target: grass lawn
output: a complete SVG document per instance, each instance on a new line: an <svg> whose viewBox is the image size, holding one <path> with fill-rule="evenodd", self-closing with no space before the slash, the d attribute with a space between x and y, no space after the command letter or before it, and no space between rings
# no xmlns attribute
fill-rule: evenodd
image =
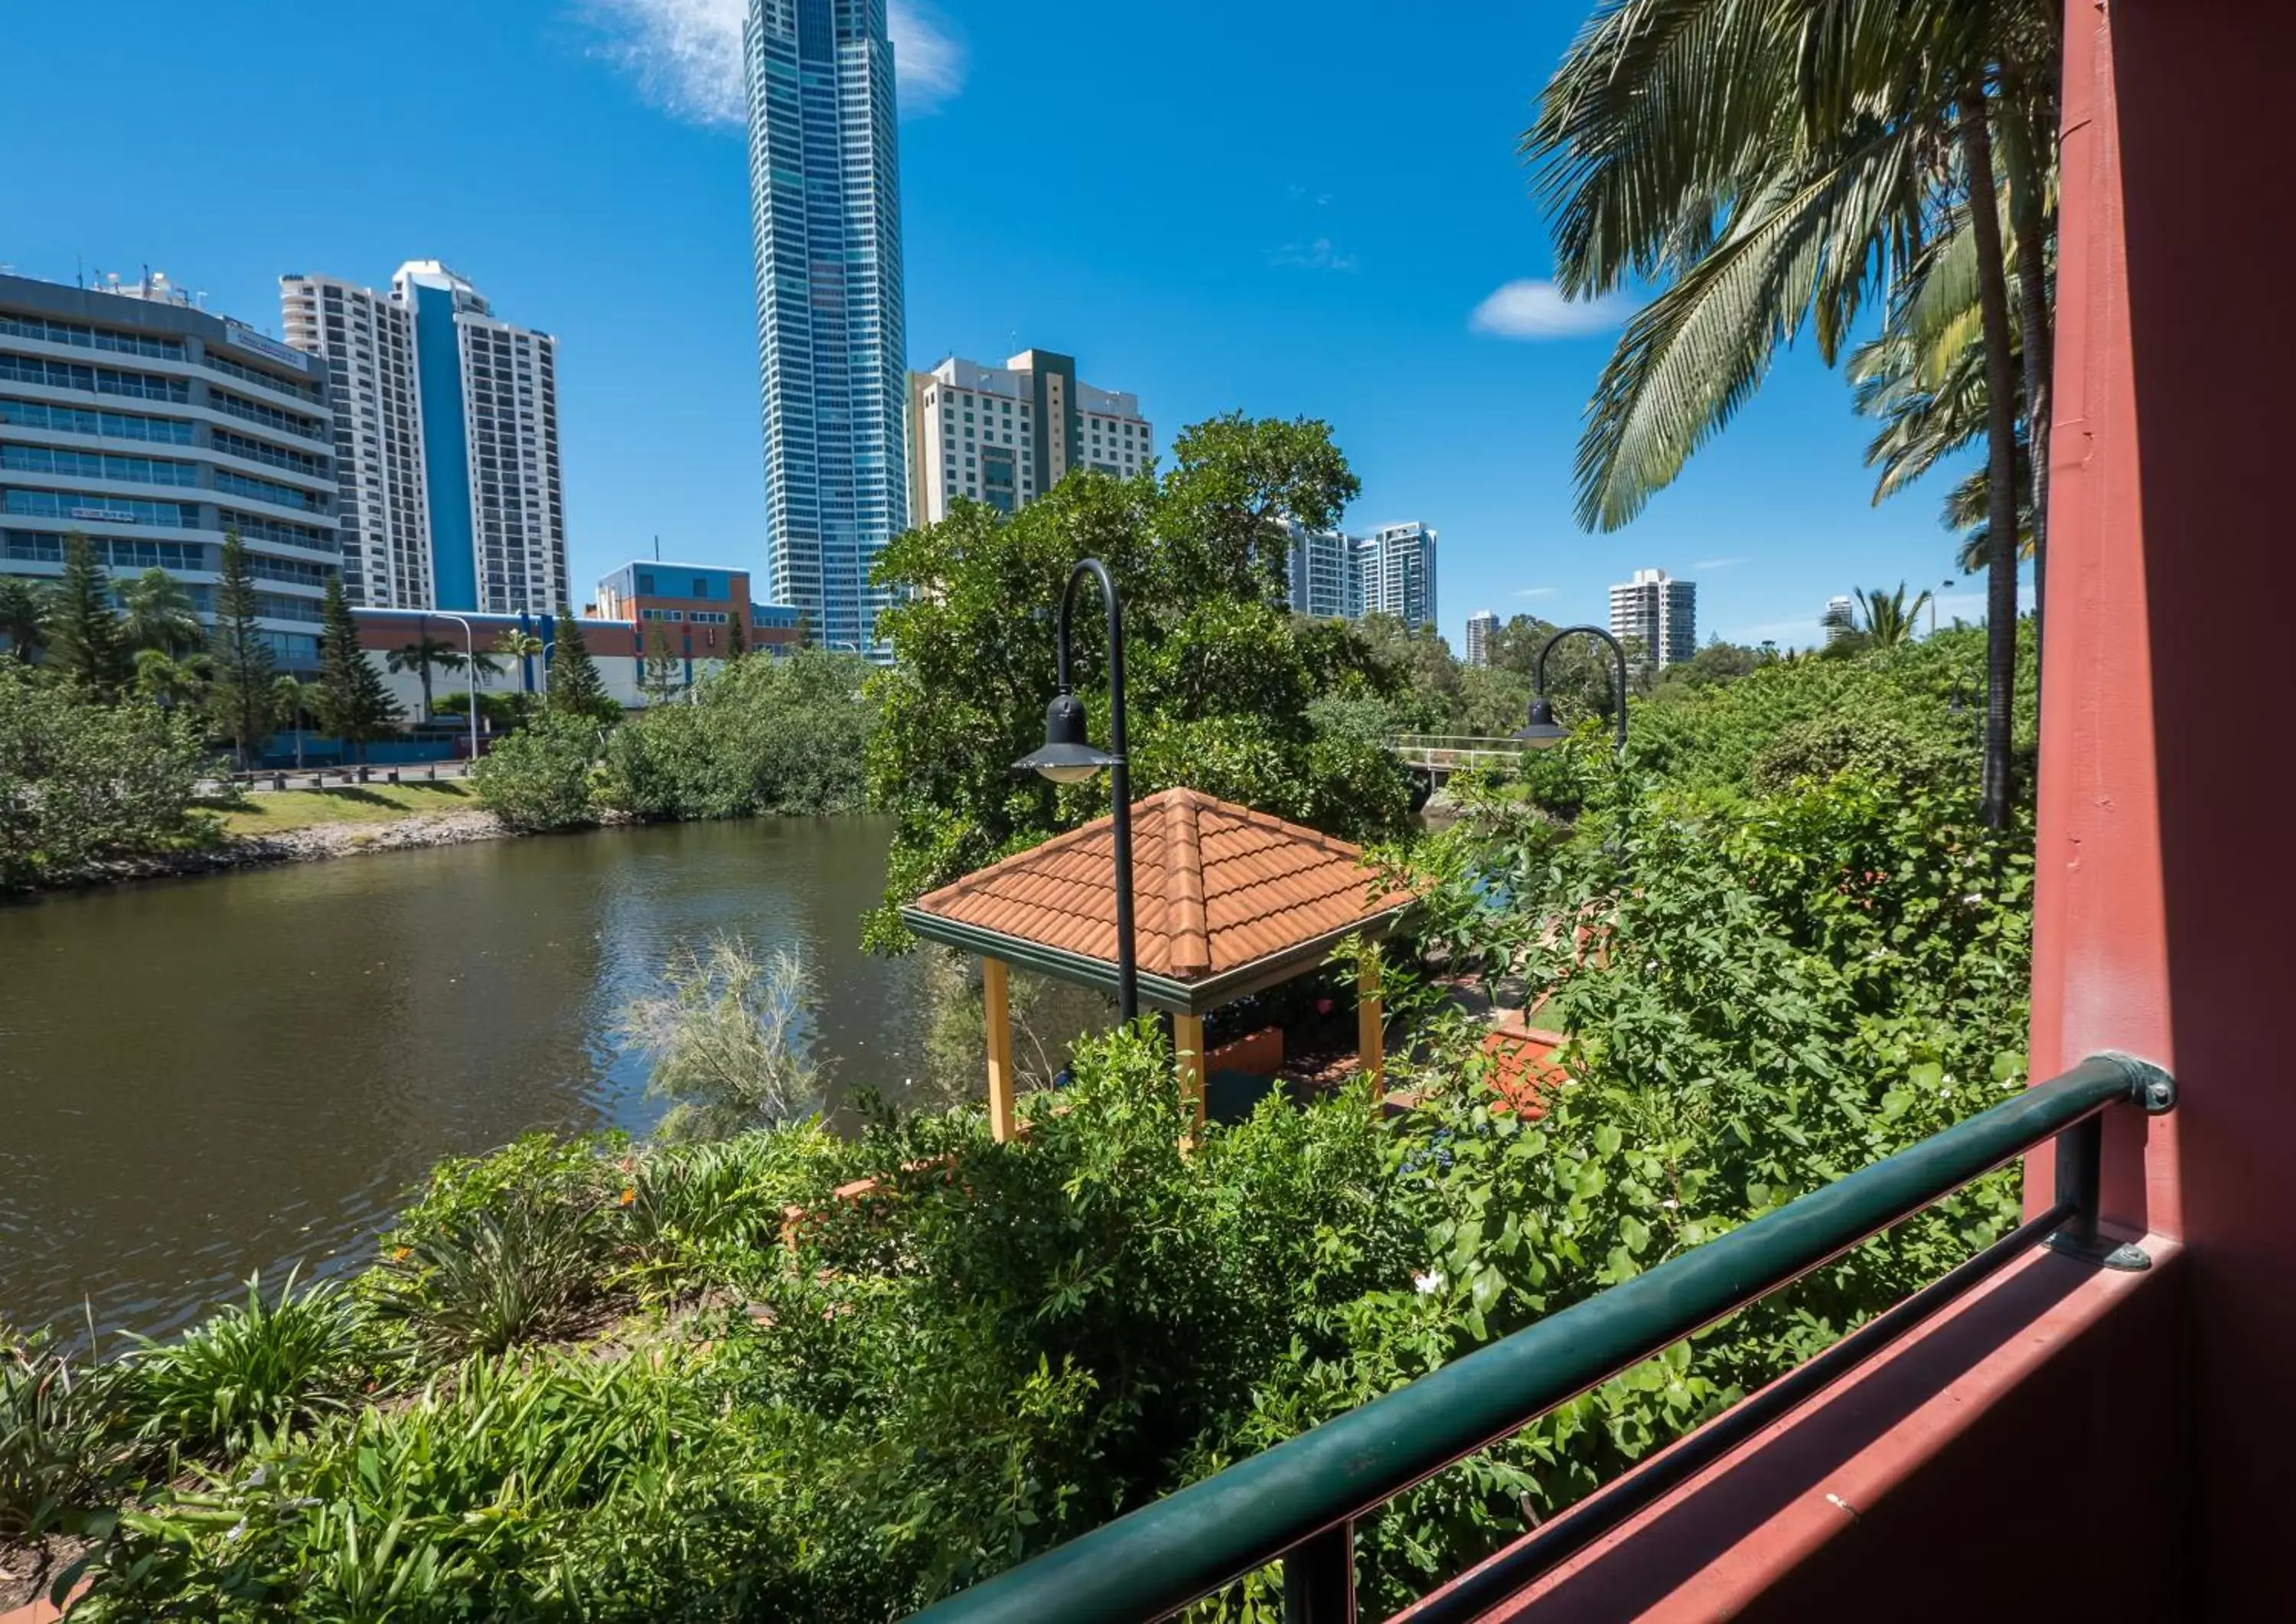
<svg viewBox="0 0 2296 1624"><path fill-rule="evenodd" d="M250 791L239 803L205 803L220 815L225 833L231 837L264 836L324 824L388 822L416 814L477 808L479 802L473 788L463 781L392 784L379 783L273 791Z"/></svg>

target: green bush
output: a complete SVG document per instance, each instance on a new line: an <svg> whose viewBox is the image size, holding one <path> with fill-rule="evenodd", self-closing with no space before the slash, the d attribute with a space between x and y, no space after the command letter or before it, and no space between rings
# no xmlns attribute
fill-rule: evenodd
<svg viewBox="0 0 2296 1624"><path fill-rule="evenodd" d="M607 750L601 794L605 805L642 818L720 818L759 814L808 815L858 810L863 800L863 762L877 709L864 693L867 662L848 653L810 648L788 658L749 657L720 668L698 685L692 701L657 704L616 730Z"/></svg>
<svg viewBox="0 0 2296 1624"><path fill-rule="evenodd" d="M472 770L480 802L515 830L542 832L584 825L595 821L592 795L592 770L600 749L601 729L586 718L545 711L517 732L498 742Z"/></svg>
<svg viewBox="0 0 2296 1624"><path fill-rule="evenodd" d="M273 1300L265 1300L257 1276L250 1277L246 1305L225 1308L172 1344L148 1343L131 1366L131 1393L147 1438L186 1456L239 1453L259 1433L273 1433L341 1407L355 1388L350 1304L339 1287L323 1282L297 1292L292 1274Z"/></svg>
<svg viewBox="0 0 2296 1624"><path fill-rule="evenodd" d="M564 1335L580 1327L584 1312L603 1295L602 1275L614 1243L607 1210L562 1197L535 1197L521 1191L432 1226L415 1228L387 1253L371 1299L378 1316L402 1323L421 1355L434 1361L472 1352L498 1353L516 1343Z"/></svg>
<svg viewBox="0 0 2296 1624"><path fill-rule="evenodd" d="M124 1366L77 1361L44 1335L19 1341L0 1328L0 1542L35 1541L53 1532L77 1533L109 1507L127 1484L135 1455L123 1387Z"/></svg>
<svg viewBox="0 0 2296 1624"><path fill-rule="evenodd" d="M193 807L199 783L215 765L194 724L176 712L144 701L106 703L78 685L53 680L12 660L0 662L0 890L33 888L86 877L110 863L176 850L214 840L217 825Z"/></svg>

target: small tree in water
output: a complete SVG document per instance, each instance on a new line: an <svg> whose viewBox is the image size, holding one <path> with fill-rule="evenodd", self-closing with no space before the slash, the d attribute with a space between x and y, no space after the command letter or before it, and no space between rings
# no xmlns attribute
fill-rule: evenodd
<svg viewBox="0 0 2296 1624"><path fill-rule="evenodd" d="M784 1119L811 1102L818 1092L819 1075L803 1053L800 1028L813 1001L811 982L797 953L784 947L762 959L738 940L721 937L703 955L688 952L668 968L666 992L634 999L622 1011L621 1037L652 1057L647 1095L676 1102L657 1130L664 1138L720 1138Z"/></svg>

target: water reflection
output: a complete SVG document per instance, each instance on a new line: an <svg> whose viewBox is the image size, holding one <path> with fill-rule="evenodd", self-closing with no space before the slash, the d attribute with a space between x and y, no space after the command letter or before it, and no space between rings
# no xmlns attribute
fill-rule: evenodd
<svg viewBox="0 0 2296 1624"><path fill-rule="evenodd" d="M59 898L0 910L0 1319L20 1326L78 1320L85 1296L99 1325L159 1333L183 1325L258 1266L270 1276L299 1258L310 1267L354 1251L399 1195L440 1156L484 1150L531 1128L650 1128L661 1106L644 1097L644 1063L615 1043L616 1012L678 949L729 931L760 949L794 945L813 969L823 997L815 1051L840 1087L874 1085L895 1095L920 1071L923 991L919 967L861 954L858 916L879 898L890 830L876 820L779 820L642 829L408 853Z"/></svg>

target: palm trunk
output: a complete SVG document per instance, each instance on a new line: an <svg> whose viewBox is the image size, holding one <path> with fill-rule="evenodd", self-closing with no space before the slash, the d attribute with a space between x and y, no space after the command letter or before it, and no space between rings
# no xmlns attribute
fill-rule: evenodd
<svg viewBox="0 0 2296 1624"><path fill-rule="evenodd" d="M2020 226L2017 250L2023 335L2022 356L2027 409L2030 485L2033 513L2031 530L2036 591L2036 644L2040 644L2046 611L2046 534L2053 367L2053 300L2046 284L2046 225L2037 206L2030 211L2033 217Z"/></svg>
<svg viewBox="0 0 2296 1624"><path fill-rule="evenodd" d="M2016 381L2013 368L2010 314L1986 102L1981 88L1965 96L1960 107L1963 153L1978 252L1982 333L1988 383L1988 506L1987 698L1981 789L1983 815L1989 828L2006 828L2013 800L2011 747L2017 632L2018 494L2015 464Z"/></svg>

